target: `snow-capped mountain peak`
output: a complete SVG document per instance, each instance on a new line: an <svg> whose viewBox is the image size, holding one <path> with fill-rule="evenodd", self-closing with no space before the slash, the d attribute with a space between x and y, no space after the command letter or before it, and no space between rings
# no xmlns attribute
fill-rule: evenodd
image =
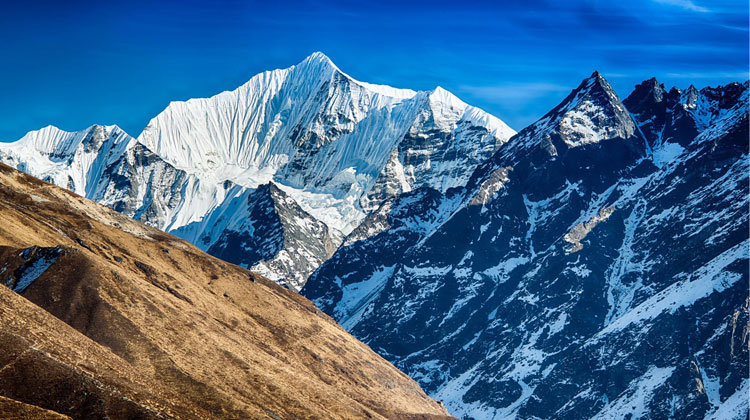
<svg viewBox="0 0 750 420"><path fill-rule="evenodd" d="M340 71L339 69L327 55L319 51L315 51L307 57L298 65L309 64L319 65L324 67L331 68L335 70Z"/></svg>
<svg viewBox="0 0 750 420"><path fill-rule="evenodd" d="M519 132L510 142L508 146L501 149L496 160L526 161L525 165L535 161L534 165L539 166L547 159L563 159L572 167L579 167L582 171L594 165L602 164L604 159L612 160L615 156L623 164L632 163L634 157L645 155L646 148L645 141L640 134L632 117L611 86L597 70L589 77L585 79L559 104L537 121ZM527 158L531 152L531 159Z"/></svg>
<svg viewBox="0 0 750 420"><path fill-rule="evenodd" d="M630 137L635 131L635 125L622 103L615 93L613 89L597 70L591 77L583 81L581 85L574 91L575 95L570 100L563 109L565 110L559 121L558 126L562 140L570 147L577 147L618 137L623 138Z"/></svg>
<svg viewBox="0 0 750 420"><path fill-rule="evenodd" d="M106 126L95 124L82 131L68 132L52 125L49 125L38 130L30 131L23 137L16 142L10 144L20 147L29 148L44 154L58 155L59 156L68 155L75 152L78 147L83 146L89 148L95 148L97 144L107 140L119 143L128 137L126 133L116 125Z"/></svg>
<svg viewBox="0 0 750 420"><path fill-rule="evenodd" d="M498 118L478 108L469 105L449 91L439 86L434 89L426 93L427 97L427 101L434 115L435 122L444 128L449 129L451 124L457 123L459 119L489 128L492 134L502 139L509 139L516 132Z"/></svg>
<svg viewBox="0 0 750 420"><path fill-rule="evenodd" d="M666 98L667 94L663 84L659 83L656 78L652 78L637 84L634 90L623 102L633 114L639 114L658 103L662 102Z"/></svg>
<svg viewBox="0 0 750 420"><path fill-rule="evenodd" d="M95 124L84 130L68 132L51 125L30 132L16 142L4 144L0 151L0 160L12 165L48 182L52 182L84 196L92 193L104 168L120 156L135 140L116 125L104 126Z"/></svg>
<svg viewBox="0 0 750 420"><path fill-rule="evenodd" d="M429 97L431 101L436 102L445 103L455 107L464 107L467 105L457 97L450 92L446 90L440 86L437 86L436 88L429 92Z"/></svg>
<svg viewBox="0 0 750 420"><path fill-rule="evenodd" d="M295 66L258 74L234 91L223 92L211 98L192 99L184 102L172 102L163 112L153 119L138 138L140 142L178 168L191 172L208 172L250 187L266 183L277 170L288 163L301 146L317 148L324 145L343 133L347 133L373 110L389 106L414 96L415 92L359 82L344 73L323 53L314 53ZM235 168L225 174L226 167Z"/></svg>
<svg viewBox="0 0 750 420"><path fill-rule="evenodd" d="M700 90L691 85L686 89L672 88L668 91L654 78L637 85L635 89L623 102L628 108L639 125L642 132L653 150L664 144L675 143L685 146L699 133L705 130L718 119L723 117L738 102L743 100L744 93L747 89L747 84L732 83L714 88L707 87Z"/></svg>
<svg viewBox="0 0 750 420"><path fill-rule="evenodd" d="M409 133L418 133L424 128L423 119L436 128L436 132L424 133L428 148L433 141L443 142L444 133L479 126L493 138L467 147L478 150L485 158L515 132L497 118L466 104L442 88L423 93L360 82L343 72L323 53L314 53L297 65L256 75L238 89L207 98L172 103L148 125L137 140L170 164L188 173L210 178L217 182L229 181L251 189L271 181L299 192L288 191L308 213L320 218L332 228L348 233L365 215L358 206L359 200L371 190L394 151ZM437 182L447 185L444 180L424 180L416 174L406 185L424 182ZM450 143L462 141L465 136L451 135L446 138ZM469 162L479 164L474 152L469 152ZM432 158L426 172L432 172L437 163Z"/></svg>
<svg viewBox="0 0 750 420"><path fill-rule="evenodd" d="M291 68L297 68L302 67L306 68L315 67L323 69L330 69L334 72L344 76L352 82L365 89L383 96L402 99L407 99L417 95L416 90L396 88L386 85L372 84L358 80L341 70L328 56L321 52L314 52L299 64Z"/></svg>
<svg viewBox="0 0 750 420"><path fill-rule="evenodd" d="M538 121L522 131L519 135L521 142L519 147L526 148L542 145L553 155L564 149L570 149L614 139L628 139L636 135L636 125L611 86L597 70L590 77L585 79L558 105Z"/></svg>
<svg viewBox="0 0 750 420"><path fill-rule="evenodd" d="M244 238L254 233L250 224L237 227L221 216L231 209L257 208L249 202L239 206L241 199L260 200L250 191L272 182L301 208L292 212L265 206L283 217L305 214L279 224L287 239L294 223L308 224L317 220L327 225L331 243L299 246L297 250L331 248L360 223L368 213L386 199L412 189L427 186L441 191L464 184L475 167L494 153L515 132L497 118L467 104L440 87L427 93L360 82L342 71L323 53L314 53L292 67L259 73L238 88L209 97L172 102L151 121L135 141L131 138L113 153L96 153L102 160L93 172L71 164L61 164L60 176L47 179L162 229L179 234L210 251L213 241L229 228ZM54 166L49 155L34 160L24 157L2 159L16 167L32 166L34 175L45 175L35 168ZM39 145L65 143L61 135L45 134ZM251 265L254 261L251 255L236 255L233 262ZM316 267L302 269L304 277ZM297 276L295 288L305 281ZM327 241L316 236L309 241ZM279 279L291 273L276 273ZM76 177L90 179L78 182Z"/></svg>

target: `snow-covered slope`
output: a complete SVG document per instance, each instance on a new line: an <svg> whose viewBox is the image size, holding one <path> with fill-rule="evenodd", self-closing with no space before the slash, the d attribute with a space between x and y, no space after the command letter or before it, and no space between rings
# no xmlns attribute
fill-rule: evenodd
<svg viewBox="0 0 750 420"><path fill-rule="evenodd" d="M74 132L67 132L51 126L27 133L24 137L14 143L0 144L0 160L16 167L36 177L63 187L84 196L93 195L104 168L116 161L135 140L117 126L104 126L94 125L85 130Z"/></svg>
<svg viewBox="0 0 750 420"><path fill-rule="evenodd" d="M748 83L690 92L655 92L658 82L646 81L623 104L597 72L545 116L513 137L473 173L465 188L446 193L425 187L387 201L350 235L339 250L310 277L302 292L359 338L417 380L436 399L443 400L453 415L467 419L660 419L747 418L748 269L750 240L748 233Z"/></svg>
<svg viewBox="0 0 750 420"><path fill-rule="evenodd" d="M142 144L179 169L253 188L272 180L280 184L303 208L335 229L349 233L365 216L358 201L369 192L377 180L384 184L395 176L403 191L426 184L443 190L462 183L472 167L484 160L514 132L498 119L476 108L469 106L441 88L428 92L417 92L361 83L342 72L323 54L315 53L296 66L259 74L238 89L208 98L171 103L164 111L152 120L138 139ZM415 135L421 141L420 148L405 156L402 151ZM398 173L382 172L394 152L399 159L391 163L404 168Z"/></svg>
<svg viewBox="0 0 750 420"><path fill-rule="evenodd" d="M202 220L178 228L172 233L207 248L208 253L222 259L246 266L280 284L296 290L300 289L309 275L335 251L341 240L340 234L331 232L325 224L303 211L296 202L273 183L268 183L252 189L235 186L226 191L226 197L219 206L208 213Z"/></svg>
<svg viewBox="0 0 750 420"><path fill-rule="evenodd" d="M309 260L310 265L293 274L293 264L265 264L265 273L293 287L301 285L323 256L333 248L385 199L425 185L442 191L465 184L471 172L515 132L500 120L465 103L440 87L426 93L359 82L338 69L324 54L315 53L293 67L260 73L238 88L207 98L172 103L151 121L135 141L116 127L94 127L81 132L69 133L50 127L31 133L14 144L0 144L0 160L107 205L158 228L178 234L210 252L223 233L234 232L246 237L252 236L252 223L228 217L227 208L237 209L238 196L251 201L257 188L271 182L288 205L266 207L280 217L293 217L281 222L284 241L278 249L291 261ZM236 250L223 255L232 262L254 266L258 252L247 250L247 256ZM306 245L288 239L295 236L287 230L308 232ZM307 259L312 248L317 258ZM291 227L302 220L304 226ZM294 242L296 251L288 248Z"/></svg>

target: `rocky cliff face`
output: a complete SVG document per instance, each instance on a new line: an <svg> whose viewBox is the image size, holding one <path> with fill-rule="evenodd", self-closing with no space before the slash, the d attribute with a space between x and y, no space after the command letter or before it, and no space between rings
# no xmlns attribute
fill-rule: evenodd
<svg viewBox="0 0 750 420"><path fill-rule="evenodd" d="M270 278L280 284L298 291L309 275L324 261L331 256L341 241L340 236L333 236L327 225L308 214L287 194L272 182L253 189L235 187L228 191L228 196L219 207L207 214L202 221L184 226L174 231L176 235L193 239L197 243L207 247L207 252L226 261L247 267ZM285 273L282 277L277 273Z"/></svg>
<svg viewBox="0 0 750 420"><path fill-rule="evenodd" d="M430 92L417 92L360 82L343 73L323 54L315 53L294 67L261 73L240 87L211 97L171 103L135 140L116 127L93 126L85 131L70 133L51 127L30 133L16 143L0 144L0 161L57 184L165 231L173 232L211 252L227 248L217 241L233 235L238 221L215 216L251 196L258 187L272 182L286 194L283 205L273 207L286 240L270 255L259 261L255 251L231 250L231 260L250 267L272 259L276 262L263 265L264 273L297 290L324 257L374 209L386 199L425 185L442 191L465 183L475 167L486 159L515 132L497 118L468 105L440 87ZM291 270L293 264L304 261L304 265ZM253 238L257 241L268 241L272 238Z"/></svg>
<svg viewBox="0 0 750 420"><path fill-rule="evenodd" d="M734 84L712 89L667 92L654 80L644 82L622 103L597 72L544 117L512 138L474 172L466 186L443 192L423 187L386 202L346 239L343 246L313 274L301 292L351 332L420 382L430 395L444 402L453 414L466 419L747 418L748 310L748 84Z"/></svg>

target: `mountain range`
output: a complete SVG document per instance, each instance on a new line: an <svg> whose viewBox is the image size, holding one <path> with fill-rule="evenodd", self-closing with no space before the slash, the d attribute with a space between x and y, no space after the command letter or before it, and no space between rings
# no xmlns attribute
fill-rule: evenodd
<svg viewBox="0 0 750 420"><path fill-rule="evenodd" d="M126 215L190 241L211 254L252 269L297 291L309 276L374 207L402 192L426 186L442 191L465 184L474 167L485 160L515 132L497 118L468 105L440 87L430 92L417 92L359 82L339 70L325 55L317 52L291 68L260 73L235 90L207 98L172 103L149 123L136 140L115 126L94 126L79 132L66 132L51 126L29 133L15 143L0 144L0 161L110 207Z"/></svg>
<svg viewBox="0 0 750 420"><path fill-rule="evenodd" d="M518 134L494 116L468 105L440 87L423 93L358 82L344 73L319 52L294 67L259 74L238 89L208 98L172 103L134 139L115 126L95 126L80 132L65 132L50 126L30 133L16 143L0 144L0 161L184 239L212 255L250 269L304 295L364 343L416 380L429 395L444 402L451 414L466 419L747 419L749 314L748 283L748 82L710 88L667 89L654 78L643 82L623 101L598 71L584 80L557 106Z"/></svg>
<svg viewBox="0 0 750 420"><path fill-rule="evenodd" d="M748 84L732 84L714 89L667 90L655 80L644 81L622 102L601 75L595 72L549 113L513 137L474 172L466 186L442 192L424 187L389 200L367 219L336 253L313 274L301 292L355 335L414 378L434 397L445 402L452 414L465 419L746 419L748 403L748 214Z"/></svg>

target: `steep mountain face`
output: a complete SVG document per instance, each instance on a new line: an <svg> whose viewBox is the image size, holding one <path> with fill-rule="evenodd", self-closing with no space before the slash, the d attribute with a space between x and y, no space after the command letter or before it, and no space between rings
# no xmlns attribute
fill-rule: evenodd
<svg viewBox="0 0 750 420"><path fill-rule="evenodd" d="M466 419L692 419L715 418L743 419L747 418L749 318L748 283L748 83L709 89L666 92L656 80L643 82L623 104L597 72L544 117L512 138L474 172L465 187L440 191L425 187L388 200L345 239L343 246L312 275L301 292L358 337L418 381L431 396L444 401L451 413Z"/></svg>
<svg viewBox="0 0 750 420"><path fill-rule="evenodd" d="M0 153L3 162L46 181L51 182L75 192L82 196L95 195L103 170L118 160L126 150L135 140L116 126L99 126L95 125L86 130L75 132L66 132L51 126L29 133L21 139L13 143L3 144Z"/></svg>
<svg viewBox="0 0 750 420"><path fill-rule="evenodd" d="M168 229L168 225L159 224L157 221L175 219L184 195L188 196L202 190L199 180L167 163L116 126L103 126L95 125L86 130L75 132L66 132L51 126L29 133L17 142L0 144L0 161L39 178L70 190L80 195L100 202L130 217L151 222L150 224L163 229Z"/></svg>
<svg viewBox="0 0 750 420"><path fill-rule="evenodd" d="M227 197L218 207L207 214L203 220L178 228L173 233L194 243L207 246L208 253L229 262L248 267L286 287L296 290L300 289L309 275L324 261L331 256L341 241L338 233L332 234L327 225L308 214L287 194L272 182L253 189L235 187L227 191ZM283 277L277 273L286 273Z"/></svg>
<svg viewBox="0 0 750 420"><path fill-rule="evenodd" d="M426 185L443 190L462 183L475 166L486 159L514 132L498 119L465 103L441 88L428 92L416 92L358 82L342 72L324 55L315 53L299 64L287 69L259 74L238 89L209 98L172 103L159 115L153 119L139 137L138 141L175 166L190 173L198 173L252 188L273 180L288 192L303 209L333 228L348 234L366 215L358 202L373 189L373 185L398 185L394 193Z"/></svg>
<svg viewBox="0 0 750 420"><path fill-rule="evenodd" d="M668 93L662 84L653 78L636 86L635 90L623 102L638 123L644 135L652 146L656 148L665 143L675 143L685 146L701 132L710 126L712 122L721 117L732 109L740 100L746 89L744 85L738 83L734 83L716 88L707 87L698 91L692 84L685 92L673 87Z"/></svg>
<svg viewBox="0 0 750 420"><path fill-rule="evenodd" d="M328 419L450 419L444 408L426 396L416 383L350 335L301 296L247 270L209 256L187 242L126 217L110 209L0 164L0 367L0 414L3 418L148 419L284 419L305 418Z"/></svg>
<svg viewBox="0 0 750 420"><path fill-rule="evenodd" d="M226 242L240 228L247 237L251 223L218 216L240 201L254 197L254 190L272 181L286 195L283 206L273 206L285 239L272 255L264 254L262 261L255 250L232 249L230 260L249 267L262 266L265 274L293 288L299 288L328 252L385 200L415 188L430 187L442 191L465 184L476 166L491 156L515 132L497 118L468 105L440 87L430 92L417 92L359 82L339 70L326 56L317 52L294 67L261 73L235 90L207 98L172 103L149 123L136 141L116 127L95 126L81 132L69 133L51 127L32 132L16 143L0 144L0 161L77 192L150 225L182 236L210 252L216 251L227 257ZM306 265L290 270L298 261Z"/></svg>

